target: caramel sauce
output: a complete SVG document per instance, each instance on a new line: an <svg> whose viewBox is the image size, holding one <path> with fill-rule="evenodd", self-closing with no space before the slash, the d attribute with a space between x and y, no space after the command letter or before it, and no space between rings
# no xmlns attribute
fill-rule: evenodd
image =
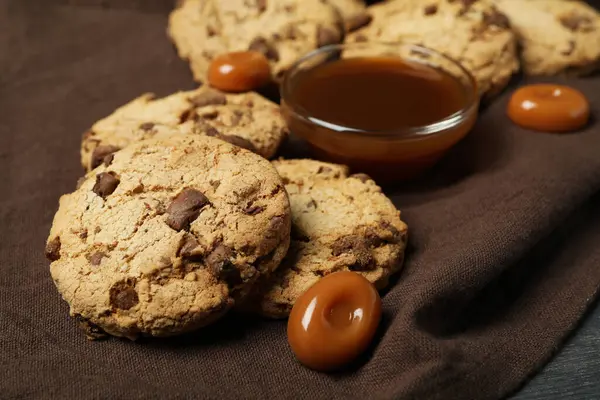
<svg viewBox="0 0 600 400"><path fill-rule="evenodd" d="M442 70L392 57L359 57L335 61L311 70L298 77L294 91L294 102L304 109L310 117L349 128L367 131L391 131L421 126L442 120L465 107L466 97L460 82L446 72Z"/></svg>
<svg viewBox="0 0 600 400"><path fill-rule="evenodd" d="M471 130L476 121L479 97L473 81L465 82L463 78L470 79L466 72L462 72L462 78L456 77L442 69L414 61L405 60L399 57L379 56L340 59L325 62L305 70L301 69L286 78L286 84L283 91L282 112L291 131L307 141L315 157L326 161L349 165L354 172L365 172L381 184L416 178L433 165ZM447 118L456 115L454 119Z"/></svg>

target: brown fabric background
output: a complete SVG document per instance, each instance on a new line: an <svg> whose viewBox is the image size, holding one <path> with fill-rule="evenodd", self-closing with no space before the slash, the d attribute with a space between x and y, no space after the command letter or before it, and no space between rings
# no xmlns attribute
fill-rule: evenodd
<svg viewBox="0 0 600 400"><path fill-rule="evenodd" d="M503 114L510 90L485 109L475 131L423 181L389 192L410 227L410 248L405 268L384 298L384 317L379 338L359 365L344 373L328 375L313 372L296 364L285 339L285 322L246 319L233 314L213 326L189 336L164 340L146 340L136 343L116 339L89 343L77 329L51 280L42 250L60 194L71 191L82 172L78 154L81 132L120 105L147 90L162 94L194 87L186 64L178 59L164 32L170 4L168 0L124 1L3 1L0 9L0 397L15 398L332 398L473 399L501 398L515 389L554 353L593 300L600 284L600 161L600 129L595 122L581 133L565 135L536 134L514 127ZM596 112L600 109L600 78L564 81L584 91Z"/></svg>

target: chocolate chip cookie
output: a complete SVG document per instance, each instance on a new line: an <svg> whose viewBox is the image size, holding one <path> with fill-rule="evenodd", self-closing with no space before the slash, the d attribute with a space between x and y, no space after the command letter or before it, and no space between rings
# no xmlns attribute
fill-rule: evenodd
<svg viewBox="0 0 600 400"><path fill-rule="evenodd" d="M324 45L343 42L345 29L344 21L337 7L327 1L318 0L182 0L170 15L168 32L176 46L180 57L189 61L195 80L205 81L209 64L214 57L225 52L252 50L262 52L270 61L272 73L276 80L280 80L285 72L295 61L308 52ZM338 3L347 3L351 0L338 0Z"/></svg>
<svg viewBox="0 0 600 400"><path fill-rule="evenodd" d="M226 94L208 87L201 87L195 90L179 92L157 100L152 94L145 94L124 105L107 117L95 123L90 130L83 135L81 150L81 162L85 169L90 170L100 165L106 156L134 142L149 138L163 131L171 131L174 126L183 134L196 134L213 136L254 152L266 158L273 157L282 141L287 137L288 131L278 105L253 92L238 94Z"/></svg>
<svg viewBox="0 0 600 400"><path fill-rule="evenodd" d="M459 62L473 74L478 84L480 93L489 97L497 93L506 86L514 72L518 71L519 63L516 48L516 38L510 27L507 17L503 14L488 0L392 0L369 7L372 22L348 36L347 42L381 41L388 42L402 41L421 45L443 53Z"/></svg>
<svg viewBox="0 0 600 400"><path fill-rule="evenodd" d="M242 306L272 317L284 317L288 315L297 298L322 277L333 272L347 270L356 271L380 288L387 285L389 276L401 269L407 237L407 226L400 218L400 213L372 179L363 174L348 175L348 169L344 166L309 160L281 160L273 162L284 182L289 195L292 211L292 234L290 248L283 262L272 276L259 284L258 294L253 296Z"/></svg>
<svg viewBox="0 0 600 400"><path fill-rule="evenodd" d="M531 75L553 75L565 72L580 75L593 72L600 66L600 14L590 6L581 1L547 0L494 0L497 7L507 15L520 43L522 64L524 72Z"/></svg>
<svg viewBox="0 0 600 400"><path fill-rule="evenodd" d="M140 335L169 336L196 329L217 319L246 295L260 275L272 273L288 250L291 219L289 201L281 179L271 164L260 156L215 138L162 132L154 138L137 142L115 153L83 178L74 192L61 197L46 246L46 256L51 261L50 270L58 290L70 305L71 315L83 322L92 337L105 333L134 339Z"/></svg>

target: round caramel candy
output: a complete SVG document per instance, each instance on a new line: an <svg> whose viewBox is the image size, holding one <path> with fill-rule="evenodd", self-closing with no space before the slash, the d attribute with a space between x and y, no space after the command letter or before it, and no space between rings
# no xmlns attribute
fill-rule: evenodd
<svg viewBox="0 0 600 400"><path fill-rule="evenodd" d="M226 92L244 92L260 88L270 82L271 78L270 66L266 57L261 53L253 51L244 51L223 54L218 56L213 59L209 67L207 76L209 85Z"/></svg>
<svg viewBox="0 0 600 400"><path fill-rule="evenodd" d="M352 361L366 349L374 336L381 317L381 300L375 287L364 277L354 272L344 271L328 275L312 286L296 301L289 318L287 330L289 344L299 361L309 368L320 371L329 371L337 369Z"/></svg>
<svg viewBox="0 0 600 400"><path fill-rule="evenodd" d="M589 103L583 94L577 90L566 86L550 84L535 84L522 87L513 93L508 105L507 114L513 122L523 127L534 130L550 132L565 132L577 130L585 126L589 118L590 112Z"/></svg>

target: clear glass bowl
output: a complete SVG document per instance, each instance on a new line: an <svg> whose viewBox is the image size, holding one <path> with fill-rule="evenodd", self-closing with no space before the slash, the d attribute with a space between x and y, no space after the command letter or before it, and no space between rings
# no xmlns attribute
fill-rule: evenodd
<svg viewBox="0 0 600 400"><path fill-rule="evenodd" d="M282 112L291 131L308 142L316 157L323 160L349 165L353 171L366 173L381 183L392 182L414 178L432 166L452 147L468 134L476 121L479 104L479 96L475 80L471 74L456 61L436 51L412 44L388 43L356 43L326 46L309 53L293 65L284 77L281 88ZM314 118L302 107L294 102L294 91L306 73L325 64L352 57L398 57L406 62L423 64L447 73L457 80L464 91L464 105L461 109L445 118L427 125L383 131L367 131Z"/></svg>

